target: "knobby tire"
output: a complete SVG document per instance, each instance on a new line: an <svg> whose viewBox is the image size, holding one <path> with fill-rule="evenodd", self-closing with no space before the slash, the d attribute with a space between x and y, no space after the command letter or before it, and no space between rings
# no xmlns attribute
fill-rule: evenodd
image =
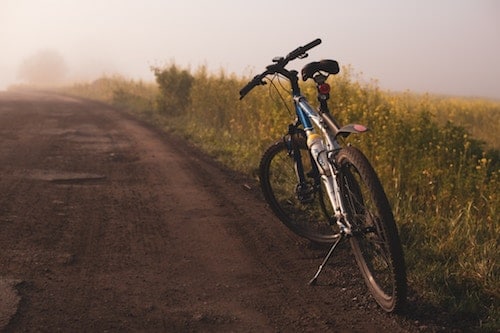
<svg viewBox="0 0 500 333"><path fill-rule="evenodd" d="M340 172L340 180L344 202L347 207L347 219L353 227L353 235L349 240L358 266L371 293L379 305L387 312L396 312L401 310L406 300L406 271L402 247L390 205L376 173L364 155L358 150L352 147L348 147L340 150L336 158Z"/></svg>

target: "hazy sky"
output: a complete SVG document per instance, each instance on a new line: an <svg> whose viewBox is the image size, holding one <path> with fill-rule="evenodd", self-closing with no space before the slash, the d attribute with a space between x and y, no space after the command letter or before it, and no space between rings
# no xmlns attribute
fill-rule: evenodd
<svg viewBox="0 0 500 333"><path fill-rule="evenodd" d="M313 1L283 0L0 0L0 89L17 80L19 65L25 59L44 49L55 50L63 56L73 76L92 78L102 74L120 73L131 78L154 80L148 67L172 62L195 69L202 64L215 71L221 68L237 74L252 75L263 69L274 56L281 55L318 37L324 42L310 52L309 60L332 58L361 72L366 80L377 79L381 88L396 91L411 91L500 98L500 0L317 0ZM303 62L296 65L299 70Z"/></svg>

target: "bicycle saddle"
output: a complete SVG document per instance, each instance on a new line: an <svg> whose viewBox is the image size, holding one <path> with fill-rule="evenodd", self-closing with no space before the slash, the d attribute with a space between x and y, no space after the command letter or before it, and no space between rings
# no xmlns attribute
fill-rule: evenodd
<svg viewBox="0 0 500 333"><path fill-rule="evenodd" d="M314 74L318 72L324 72L335 75L339 72L339 66L337 61L333 60L322 60L318 62L312 62L304 66L301 72L303 81L305 81L310 78L313 78Z"/></svg>

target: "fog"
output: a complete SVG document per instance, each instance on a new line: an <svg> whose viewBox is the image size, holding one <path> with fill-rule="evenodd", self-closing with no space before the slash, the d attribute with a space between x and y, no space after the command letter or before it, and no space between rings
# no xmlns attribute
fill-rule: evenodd
<svg viewBox="0 0 500 333"><path fill-rule="evenodd" d="M54 85L80 80L91 80L103 75L119 74L133 79L154 80L149 66L174 62L178 65L194 69L203 64L215 72L222 68L228 72L249 76L255 74L266 66L272 58L319 37L324 43L311 51L308 60L334 58L344 65L350 65L367 80L376 79L382 89L468 96L482 96L500 99L500 0L421 0L417 1L381 0L334 1L320 0L310 3L296 0L254 1L217 0L213 1L195 0L188 1L180 0L0 0L0 90L14 84L33 81L34 77L27 74L27 63L33 63L45 52L59 59L60 67L40 68L36 82ZM297 70L305 62L297 62Z"/></svg>

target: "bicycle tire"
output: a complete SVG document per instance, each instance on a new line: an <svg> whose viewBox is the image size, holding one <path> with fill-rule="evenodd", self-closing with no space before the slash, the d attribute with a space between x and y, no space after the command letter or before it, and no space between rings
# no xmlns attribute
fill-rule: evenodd
<svg viewBox="0 0 500 333"><path fill-rule="evenodd" d="M340 179L342 195L347 211L347 219L353 227L353 235L349 240L354 256L368 288L378 304L387 312L397 312L402 309L406 301L406 271L403 251L391 208L379 179L368 160L357 148L348 147L340 150L336 157L340 172Z"/></svg>
<svg viewBox="0 0 500 333"><path fill-rule="evenodd" d="M271 145L264 153L259 164L259 176L262 191L266 201L275 214L283 223L287 227L296 234L317 243L332 243L335 239L334 235L338 233L337 225L332 222L333 214L322 189L318 171L314 171L311 156L305 142L296 143L296 149L299 153L304 167L304 173L308 179L307 184L312 192L310 202L304 202L300 200L297 194L298 179L295 170L295 164L293 155L283 139Z"/></svg>

